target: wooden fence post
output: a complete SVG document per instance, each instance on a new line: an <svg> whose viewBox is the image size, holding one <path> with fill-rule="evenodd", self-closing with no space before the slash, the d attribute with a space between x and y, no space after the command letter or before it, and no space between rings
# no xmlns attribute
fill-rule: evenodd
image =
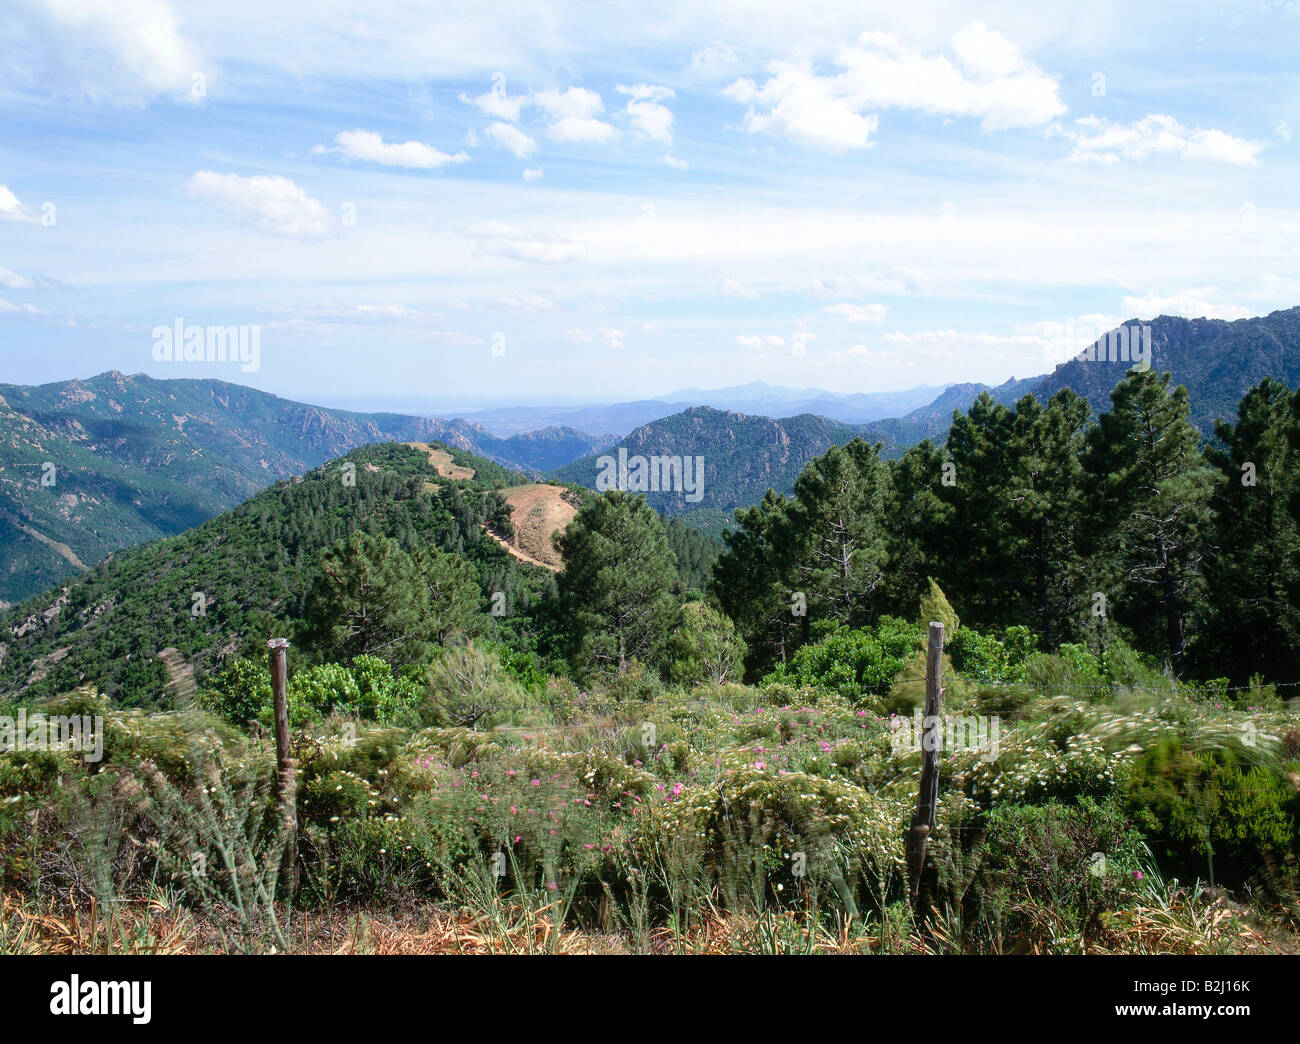
<svg viewBox="0 0 1300 1044"><path fill-rule="evenodd" d="M942 733L941 713L942 705L942 660L944 637L943 622L930 622L926 669L926 689L922 730L922 769L917 808L913 817L906 844L906 854L912 898L917 916L923 915L928 896L924 895L921 885L930 835L936 823L937 799L939 776L939 750Z"/></svg>
<svg viewBox="0 0 1300 1044"><path fill-rule="evenodd" d="M296 770L291 754L287 694L287 639L277 638L267 641L273 698L277 777L277 798L288 834L282 865L282 873L287 873L291 882L291 895L296 894L298 886L296 788Z"/></svg>

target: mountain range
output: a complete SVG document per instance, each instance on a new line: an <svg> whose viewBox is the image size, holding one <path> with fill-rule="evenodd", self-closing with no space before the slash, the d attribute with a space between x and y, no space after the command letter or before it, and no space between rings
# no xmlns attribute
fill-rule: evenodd
<svg viewBox="0 0 1300 1044"><path fill-rule="evenodd" d="M769 488L787 491L808 460L859 435L895 455L925 438L944 439L954 410L965 410L983 392L1008 406L1027 393L1044 398L1067 386L1088 399L1096 412L1108 409L1110 391L1132 362L1105 358L1104 350L1073 358L1046 375L990 386L966 383L915 388L905 392L832 394L815 389L782 389L758 382L710 392L689 388L666 398L547 413L534 406L446 419L332 409L293 402L268 393L216 380L160 379L111 371L93 378L38 386L0 385L0 603L15 602L68 580L118 549L190 529L279 480L300 475L369 442L438 442L525 474L594 487L600 454L623 446L631 454L704 456L704 496L696 503L677 493L650 493L651 504L709 532L719 533L736 507L757 502ZM1267 374L1294 386L1300 382L1300 308L1234 321L1165 317L1126 327L1151 327L1151 365L1189 387L1194 421L1209 438L1215 418L1231 417L1242 394ZM532 430L511 430L540 419L570 420Z"/></svg>

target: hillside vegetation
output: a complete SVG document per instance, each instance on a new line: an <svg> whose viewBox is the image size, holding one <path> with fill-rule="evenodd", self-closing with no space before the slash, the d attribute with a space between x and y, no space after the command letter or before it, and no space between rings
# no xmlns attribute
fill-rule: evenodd
<svg viewBox="0 0 1300 1044"><path fill-rule="evenodd" d="M1300 708L1294 700L1300 656L1300 395L1269 379L1249 391L1211 453L1203 453L1186 392L1155 372L1131 372L1094 425L1087 403L1069 391L1007 407L984 394L956 422L945 449L926 441L893 460L859 439L809 460L787 494L742 512L715 562L706 539L621 490L585 496L555 545L564 565L558 574L514 560L485 530L511 536L514 475L447 447L373 446L258 496L223 518L108 561L51 599L35 599L4 618L10 712L99 715L102 759L87 763L78 749L22 749L0 754L0 949L39 948L70 915L72 897L97 897L120 938L193 949L310 949L306 926L381 910L405 924L436 923L447 948L467 932L486 950L595 949L730 952L1294 952L1300 920ZM929 620L946 627L938 813L919 906L911 903L903 846L918 793L925 634ZM292 635L288 695L298 831L290 836L275 797L266 637ZM122 897L169 911L170 921L138 924ZM196 617L191 593L214 594ZM279 871L287 845L295 874Z"/></svg>

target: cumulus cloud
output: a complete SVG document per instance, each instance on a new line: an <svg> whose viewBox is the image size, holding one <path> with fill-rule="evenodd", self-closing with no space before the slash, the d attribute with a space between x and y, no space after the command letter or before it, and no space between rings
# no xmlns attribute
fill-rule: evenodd
<svg viewBox="0 0 1300 1044"><path fill-rule="evenodd" d="M1124 160L1141 161L1153 156L1164 156L1195 161L1221 162L1238 165L1253 165L1267 143L1237 137L1217 129L1187 128L1170 115L1150 114L1142 119L1129 123L1116 123L1093 115L1075 120L1074 128L1066 132L1075 147L1070 159L1111 164Z"/></svg>
<svg viewBox="0 0 1300 1044"><path fill-rule="evenodd" d="M0 267L0 285L10 289L32 289L35 284L30 278L21 275L8 268Z"/></svg>
<svg viewBox="0 0 1300 1044"><path fill-rule="evenodd" d="M165 0L45 0L29 9L37 32L43 37L50 65L49 72L56 89L75 92L95 101L137 103L162 95L183 95L197 99L195 75L203 75L204 63L198 48L182 35L179 19Z"/></svg>
<svg viewBox="0 0 1300 1044"><path fill-rule="evenodd" d="M436 169L446 165L467 162L470 157L463 151L453 154L446 153L424 143L412 140L402 143L385 143L379 133L357 129L336 134L334 148L318 145L313 148L312 153L339 152L350 158L378 163L383 165L422 169Z"/></svg>
<svg viewBox="0 0 1300 1044"><path fill-rule="evenodd" d="M1125 296L1124 309L1132 316L1145 319L1165 315L1199 318L1234 320L1248 317L1256 313L1251 309L1231 302L1217 302L1210 299L1220 292L1216 285L1197 288L1189 288L1167 296L1150 293L1139 296Z"/></svg>
<svg viewBox="0 0 1300 1044"><path fill-rule="evenodd" d="M560 264L585 259L587 250L585 243L552 233L529 232L508 224L493 221L470 226L466 231L480 252L536 264Z"/></svg>
<svg viewBox="0 0 1300 1044"><path fill-rule="evenodd" d="M187 190L192 197L215 203L244 223L271 233L292 238L319 239L329 236L334 230L329 214L320 202L307 194L290 179L275 174L246 177L209 171L198 171L187 181Z"/></svg>
<svg viewBox="0 0 1300 1044"><path fill-rule="evenodd" d="M528 100L528 95L510 96L505 92L503 80L500 87L494 85L493 89L482 95L471 97L463 93L459 95L461 101L475 106L487 115L499 120L514 123L519 121L522 108Z"/></svg>
<svg viewBox="0 0 1300 1044"><path fill-rule="evenodd" d="M6 185L0 184L0 220L17 221L32 221L36 220L35 216Z"/></svg>
<svg viewBox="0 0 1300 1044"><path fill-rule="evenodd" d="M527 168L523 170L522 175L525 181L529 182L541 179L544 174L543 168Z"/></svg>
<svg viewBox="0 0 1300 1044"><path fill-rule="evenodd" d="M485 131L486 136L499 146L506 149L518 158L526 158L534 154L536 147L536 142L531 136L516 127L504 122L494 122Z"/></svg>
<svg viewBox="0 0 1300 1044"><path fill-rule="evenodd" d="M674 115L662 102L675 96L675 92L666 87L645 84L629 85L620 85L616 88L620 93L631 96L625 108L631 125L651 140L667 145L672 145Z"/></svg>
<svg viewBox="0 0 1300 1044"><path fill-rule="evenodd" d="M779 335L768 335L762 336L752 335L738 335L736 339L738 345L747 348L759 348L770 347L777 348L784 347L786 343L785 339Z"/></svg>
<svg viewBox="0 0 1300 1044"><path fill-rule="evenodd" d="M1056 80L1023 55L1015 43L980 23L974 23L952 37L953 59L943 55L928 56L904 46L894 35L864 32L854 45L843 47L835 60L843 71L833 75L819 74L807 60L775 62L768 65L769 78L761 84L747 78L737 79L723 93L749 107L743 126L747 132L769 134L836 153L869 146L879 126L879 112L892 109L918 111L937 116L975 118L985 131L1042 127L1066 113Z"/></svg>
<svg viewBox="0 0 1300 1044"><path fill-rule="evenodd" d="M596 92L587 88L572 87L562 91L549 89L531 94L531 102L542 109L550 120L547 133L552 140L563 143L606 143L615 136L615 127L598 118L604 111L603 101Z"/></svg>
<svg viewBox="0 0 1300 1044"><path fill-rule="evenodd" d="M842 302L834 305L826 306L824 310L828 313L850 323L863 323L884 321L887 310L887 306L880 304L858 305L847 302Z"/></svg>

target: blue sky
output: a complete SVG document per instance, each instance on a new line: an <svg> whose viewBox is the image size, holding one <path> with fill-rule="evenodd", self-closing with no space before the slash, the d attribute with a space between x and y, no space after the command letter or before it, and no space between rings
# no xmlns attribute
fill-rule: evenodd
<svg viewBox="0 0 1300 1044"><path fill-rule="evenodd" d="M1167 314L1233 319L1300 304L1300 4L647 3L303 4L145 0L16 0L0 17L0 380L32 384L118 369L164 376L219 376L312 402L446 411L496 403L613 401L750 381L861 392L1042 373L1120 320ZM176 323L259 326L261 367L155 361L152 330Z"/></svg>

